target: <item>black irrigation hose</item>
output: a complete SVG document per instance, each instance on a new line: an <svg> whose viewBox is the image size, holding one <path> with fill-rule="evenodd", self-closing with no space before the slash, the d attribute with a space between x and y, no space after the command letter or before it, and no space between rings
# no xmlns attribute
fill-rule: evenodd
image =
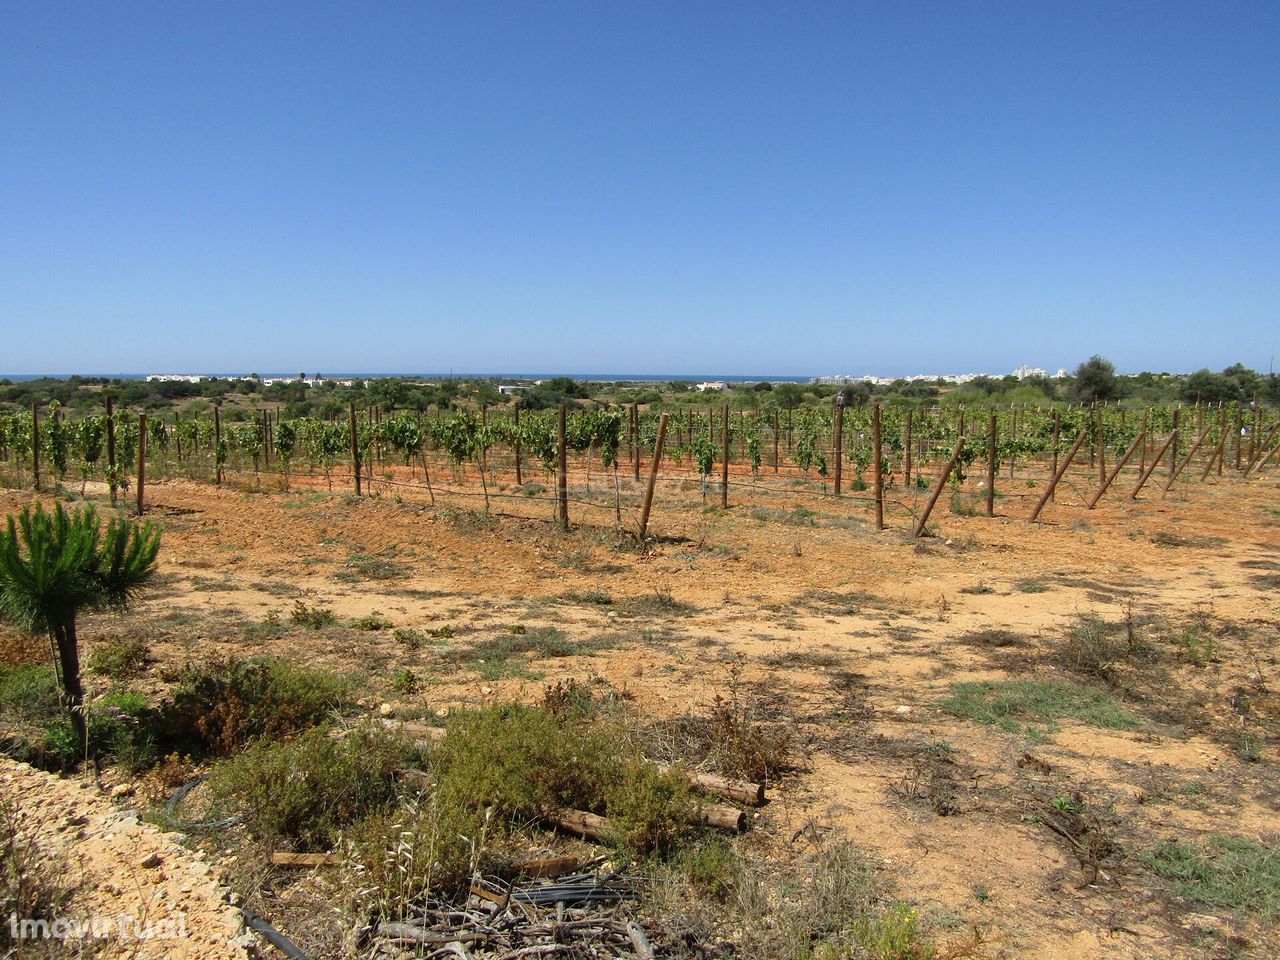
<svg viewBox="0 0 1280 960"><path fill-rule="evenodd" d="M610 902L634 898L638 894L632 884L621 878L612 878L601 881L590 875L564 878L554 884L517 889L510 892L512 900L535 906L550 906L561 902L569 906L590 902Z"/></svg>
<svg viewBox="0 0 1280 960"><path fill-rule="evenodd" d="M262 935L274 946L291 960L310 960L310 958L291 941L264 919L248 908L241 908L242 913L246 926Z"/></svg>
<svg viewBox="0 0 1280 960"><path fill-rule="evenodd" d="M164 817L169 825L184 832L203 832L222 829L233 825L243 819L240 814L220 820L192 823L180 820L177 816L177 807L190 791L206 779L204 774L186 782L175 791L166 805ZM265 920L248 908L242 907L241 912L246 926L262 935L291 960L311 960L296 945Z"/></svg>
<svg viewBox="0 0 1280 960"><path fill-rule="evenodd" d="M184 832L209 832L227 828L243 820L242 815L236 815L219 820L194 823L180 820L177 815L177 807L191 790L207 778L204 774L185 783L176 790L166 805L164 816L166 823L174 829Z"/></svg>

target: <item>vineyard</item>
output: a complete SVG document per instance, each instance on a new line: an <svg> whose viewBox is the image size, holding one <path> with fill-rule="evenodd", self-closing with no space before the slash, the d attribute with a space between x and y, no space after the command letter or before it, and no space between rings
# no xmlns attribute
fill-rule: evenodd
<svg viewBox="0 0 1280 960"><path fill-rule="evenodd" d="M152 417L108 404L102 413L68 419L59 408L0 414L0 458L10 486L105 484L113 499L130 496L144 510L146 482L180 478L261 490L313 487L436 503L458 501L491 512L548 518L567 529L571 518L647 534L651 510L659 526L664 503L794 508L818 500L852 515L869 510L879 528L896 524L922 535L939 502L956 513L1038 518L1049 502L1091 509L1107 494L1116 499L1181 492L1210 478L1253 477L1274 464L1280 443L1275 412L1238 406L1154 407L1139 411L1107 406L1052 408L1010 407L977 409L870 404L750 412L722 406L664 412L635 405L539 412L465 409L427 414L350 408L347 419L281 418L279 410L263 410L241 422L224 422L220 415Z"/></svg>
<svg viewBox="0 0 1280 960"><path fill-rule="evenodd" d="M622 943L630 916L659 957L741 956L767 960L828 956L1166 960L1279 955L1275 822L1280 706L1277 666L1280 420L1274 407L823 404L737 409L725 404L584 405L540 411L481 405L422 413L355 405L323 418L223 406L200 416L103 404L0 413L0 497L11 515L37 502L151 517L164 531L155 585L126 611L94 610L83 618L83 679L107 811L229 825L210 834L182 829L251 911L314 957L404 957L400 939L454 935L476 856L487 878L539 864L624 863L644 896L619 914L581 916ZM44 644L8 632L0 727L11 754L54 769L74 769ZM403 816L439 816L422 787L445 775L459 791L501 769L522 792L585 753L605 764L557 812L530 801L509 814L440 822L447 835L483 840L445 848L425 819L403 844ZM403 892L401 868L446 862L449 901ZM626 852L631 838L672 845L665 857ZM172 847L161 870L182 886L184 850ZM821 954L812 946L840 936L863 952ZM573 943L502 942L489 956ZM816 885L825 893L814 913L789 911ZM384 735L402 738L410 754L385 757ZM695 775L688 786L654 777L676 767ZM354 930L373 937L358 955L344 946ZM895 954L880 950L886 930L906 945ZM636 799L607 785L635 782ZM377 902L349 899L377 887Z"/></svg>

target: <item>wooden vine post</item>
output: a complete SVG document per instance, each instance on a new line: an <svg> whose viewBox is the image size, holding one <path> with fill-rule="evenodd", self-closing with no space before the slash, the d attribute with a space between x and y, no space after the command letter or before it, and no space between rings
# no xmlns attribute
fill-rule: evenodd
<svg viewBox="0 0 1280 960"><path fill-rule="evenodd" d="M1169 464L1170 474L1171 480L1175 477L1179 455L1180 440L1179 437L1179 427L1181 411L1180 403L1175 409L1173 413L1173 420L1171 437L1172 447L1172 453Z"/></svg>
<svg viewBox="0 0 1280 960"><path fill-rule="evenodd" d="M558 520L561 530L567 532L569 528L567 481L566 419L567 415L565 404L561 404L558 411L557 462L557 484Z"/></svg>
<svg viewBox="0 0 1280 960"><path fill-rule="evenodd" d="M1145 484L1165 453L1173 442L1177 432L1171 432L1164 444L1154 456L1152 460L1143 473L1138 483L1130 496L1130 500L1136 500L1138 495Z"/></svg>
<svg viewBox="0 0 1280 960"><path fill-rule="evenodd" d="M1051 472L1051 477L1057 474L1059 462L1059 450L1061 423L1059 411L1055 410L1053 417ZM1051 491L1050 496L1050 500L1056 500L1056 494Z"/></svg>
<svg viewBox="0 0 1280 960"><path fill-rule="evenodd" d="M875 505L876 526L877 530L884 530L884 481L882 463L882 431L881 410L880 403L873 403L872 418L873 446L873 478Z"/></svg>
<svg viewBox="0 0 1280 960"><path fill-rule="evenodd" d="M143 515L145 508L145 498L144 494L145 482L147 427L147 417L145 413L139 415L138 428L138 449L136 495L137 499L136 510L139 517Z"/></svg>
<svg viewBox="0 0 1280 960"><path fill-rule="evenodd" d="M775 409L773 417L773 436L772 440L773 450L773 470L776 475L779 471L779 430L780 422L778 413Z"/></svg>
<svg viewBox="0 0 1280 960"><path fill-rule="evenodd" d="M1102 405L1095 405L1096 445L1096 454L1100 485L1106 482L1107 475L1105 449L1105 430Z"/></svg>
<svg viewBox="0 0 1280 960"><path fill-rule="evenodd" d="M518 396L514 402L514 454L515 464L516 486L523 486L522 471L522 458L520 428L520 402Z"/></svg>
<svg viewBox="0 0 1280 960"><path fill-rule="evenodd" d="M913 536L918 539L926 528L927 521L941 494L950 475L959 459L964 447L964 437L960 436L951 457L945 465L936 483L926 507L917 524Z"/></svg>
<svg viewBox="0 0 1280 960"><path fill-rule="evenodd" d="M1092 496L1087 505L1087 509L1093 510L1101 498L1131 458L1137 449L1145 444L1145 432L1140 432L1123 456L1117 463L1110 474L1106 477L1096 493Z"/></svg>
<svg viewBox="0 0 1280 960"><path fill-rule="evenodd" d="M722 408L722 457L721 480L721 509L727 509L728 501L730 443L729 424L729 410L727 402Z"/></svg>
<svg viewBox="0 0 1280 960"><path fill-rule="evenodd" d="M117 493L115 426L112 397L106 396L106 432L108 467L108 475L110 498L113 505L116 503Z"/></svg>
<svg viewBox="0 0 1280 960"><path fill-rule="evenodd" d="M350 403L349 408L349 440L350 452L353 468L355 496L361 496L361 466L358 441L358 429L354 403Z"/></svg>
<svg viewBox="0 0 1280 960"><path fill-rule="evenodd" d="M1225 456L1225 444L1227 425L1227 412L1225 408L1220 409L1219 426L1219 438L1217 450L1217 474L1220 478L1223 473L1223 463Z"/></svg>
<svg viewBox="0 0 1280 960"><path fill-rule="evenodd" d="M842 394L837 394L834 412L833 433L833 454L834 466L833 483L834 493L837 497L841 495L842 477L842 453L843 449L842 432L844 409Z"/></svg>
<svg viewBox="0 0 1280 960"><path fill-rule="evenodd" d="M1243 417L1241 408L1237 405L1236 412L1234 434L1234 453L1235 469L1240 471L1242 463L1242 443Z"/></svg>
<svg viewBox="0 0 1280 960"><path fill-rule="evenodd" d="M214 411L214 425L215 429L214 450L215 485L221 485L223 476L222 449L222 434L220 410L220 404L215 404Z"/></svg>
<svg viewBox="0 0 1280 960"><path fill-rule="evenodd" d="M1058 484L1069 468L1076 455L1088 437L1088 429L1083 429L1075 443L1050 480L1049 486L1038 502L1029 518L1029 522L1035 522L1044 507L1052 497Z"/></svg>
<svg viewBox="0 0 1280 960"><path fill-rule="evenodd" d="M1164 492L1167 493L1171 490L1178 477L1191 461L1202 444L1208 433L1210 428L1206 426L1200 433L1183 460L1172 470L1164 488Z"/></svg>
<svg viewBox="0 0 1280 960"><path fill-rule="evenodd" d="M633 475L633 481L638 482L640 478L640 466L641 454L640 450L639 419L638 404L632 403L630 407L630 429Z"/></svg>
<svg viewBox="0 0 1280 960"><path fill-rule="evenodd" d="M1271 458L1267 448L1280 430L1280 423L1276 423L1267 433L1265 438L1259 433L1256 444L1254 444L1255 450L1246 466L1243 476L1247 478L1266 460Z"/></svg>
<svg viewBox="0 0 1280 960"><path fill-rule="evenodd" d="M646 536L656 482L659 470L669 415L663 413L660 417L654 452L643 502L639 531L639 538L642 544Z"/></svg>
<svg viewBox="0 0 1280 960"><path fill-rule="evenodd" d="M997 423L997 417L993 408L989 415L987 462L986 512L988 517L994 517L994 508L996 469Z"/></svg>
<svg viewBox="0 0 1280 960"><path fill-rule="evenodd" d="M34 487L35 491L39 492L41 488L40 463L40 434L39 429L40 425L39 418L38 403L32 402L32 423L33 427L32 442L32 460Z"/></svg>
<svg viewBox="0 0 1280 960"><path fill-rule="evenodd" d="M911 484L912 456L912 439L913 409L907 409L903 441L904 463L904 485L909 488Z"/></svg>

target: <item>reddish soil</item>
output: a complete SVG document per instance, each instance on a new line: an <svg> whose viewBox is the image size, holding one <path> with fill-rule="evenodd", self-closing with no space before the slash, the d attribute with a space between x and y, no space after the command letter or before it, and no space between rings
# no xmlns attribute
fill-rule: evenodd
<svg viewBox="0 0 1280 960"><path fill-rule="evenodd" d="M865 501L788 501L705 510L693 484L678 507L669 492L655 513L656 545L645 554L612 529L611 508L580 515L605 525L557 533L543 502L500 501L508 515L490 520L471 499L438 509L393 490L360 500L319 491L257 493L174 480L149 487L152 517L165 525L161 585L124 620L97 619L82 630L86 647L129 632L144 635L160 663L219 655L289 653L317 665L368 672L370 710L387 701L405 716L428 716L498 698L536 698L554 680L598 676L629 695L639 713L659 717L700 710L732 686L766 715L793 728L801 745L800 770L769 786L772 800L755 819L752 844L784 858L840 834L861 844L940 935L979 923L998 939L991 954L1039 959L1217 957L1236 949L1280 956L1275 930L1259 918L1196 907L1146 867L1146 852L1161 841L1225 833L1274 843L1280 807L1277 643L1280 485L1267 477L1192 485L1131 502L1122 494L1087 512L1069 487L1036 526L1024 522L1034 490L998 505L1018 518L953 515L944 496L932 525L938 535L913 542L906 510L892 507L889 530L874 531ZM1101 730L1066 719L1038 735L1004 731L941 709L953 683L974 680L1079 680L1058 658L1069 630L1082 614L1150 620L1150 661L1126 666L1107 692L1142 721L1132 730ZM283 638L250 628L274 612L286 622L296 599L351 620L377 612L399 628L423 631L449 626L452 637L414 649L383 631L288 629ZM556 627L582 648L574 655L488 664L465 653L478 640L506 634L512 625ZM1093 812L1114 849L1092 864L1042 816L1051 799L1074 796ZM1209 625L1215 648L1206 656L1188 656L1169 639L1193 621ZM1261 745L1256 762L1237 751L1243 692ZM392 693L390 677L407 667L425 681L413 696ZM0 505L10 511L30 498L7 492ZM155 668L143 685L164 687ZM924 494L896 495L918 507Z"/></svg>

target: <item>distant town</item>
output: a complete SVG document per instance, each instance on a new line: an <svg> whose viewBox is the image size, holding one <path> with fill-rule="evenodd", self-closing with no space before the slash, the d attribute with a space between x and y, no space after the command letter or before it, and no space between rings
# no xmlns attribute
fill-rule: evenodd
<svg viewBox="0 0 1280 960"><path fill-rule="evenodd" d="M264 386L280 383L300 383L312 387L330 384L341 386L351 386L358 381L369 384L369 378L341 378L301 373L297 376L224 375L202 374L148 374L145 379L149 382L181 382L196 383L215 380L252 380ZM916 374L900 377L886 377L868 374L858 376L843 374L812 377L807 381L812 384L843 386L859 383L886 386L901 382L951 383L961 385L981 378L999 376L986 373L963 373L959 374ZM1066 369L1059 369L1052 375L1042 368L1034 368L1023 365L1008 374L1020 381L1031 379L1061 379L1068 376ZM693 384L693 388L700 392L728 390L733 385L750 385L760 381L736 379L734 380L707 380ZM525 383L501 384L498 389L501 394L511 394L525 388ZM675 376L658 378L618 378L623 382L648 382L652 380L681 379ZM536 386L544 383L543 378L526 382Z"/></svg>

